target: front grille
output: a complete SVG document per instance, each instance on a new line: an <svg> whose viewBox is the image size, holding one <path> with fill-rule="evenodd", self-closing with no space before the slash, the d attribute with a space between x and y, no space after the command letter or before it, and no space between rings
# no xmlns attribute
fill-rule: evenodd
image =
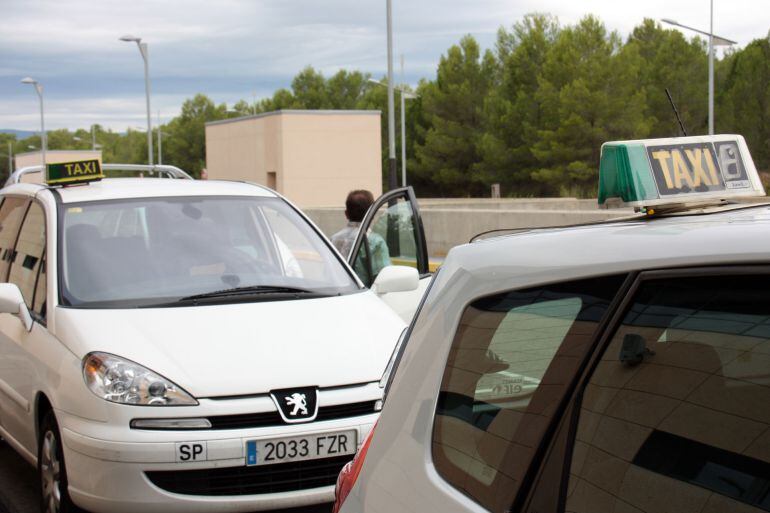
<svg viewBox="0 0 770 513"><path fill-rule="evenodd" d="M251 467L236 467L178 471L156 471L146 472L146 476L155 486L171 493L200 496L228 496L264 494L304 490L334 485L338 475L344 465L352 459L352 455L331 458Z"/></svg>
<svg viewBox="0 0 770 513"><path fill-rule="evenodd" d="M285 424L278 411L260 413L216 416L207 417L211 424L211 429L219 430L234 429L241 429L283 425ZM320 407L315 421L321 421L360 416L375 413L375 401L362 402Z"/></svg>

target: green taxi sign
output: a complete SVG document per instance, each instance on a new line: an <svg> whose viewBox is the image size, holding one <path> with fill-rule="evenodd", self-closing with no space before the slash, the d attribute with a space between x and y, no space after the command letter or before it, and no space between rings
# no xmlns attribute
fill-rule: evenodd
<svg viewBox="0 0 770 513"><path fill-rule="evenodd" d="M667 205L716 203L729 198L765 196L765 191L743 137L739 135L718 135L609 142L602 146L600 162L598 202L602 206L631 206L640 209L647 207Z"/></svg>
<svg viewBox="0 0 770 513"><path fill-rule="evenodd" d="M46 183L49 185L61 185L81 183L99 180L105 177L102 171L100 160L96 159L78 161L46 164Z"/></svg>

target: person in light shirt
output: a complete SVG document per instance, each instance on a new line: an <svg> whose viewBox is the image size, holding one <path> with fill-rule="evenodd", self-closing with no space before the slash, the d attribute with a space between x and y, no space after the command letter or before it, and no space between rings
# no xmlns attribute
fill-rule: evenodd
<svg viewBox="0 0 770 513"><path fill-rule="evenodd" d="M368 210L374 201L372 193L367 190L353 190L348 194L345 204L345 215L348 221L346 226L332 236L331 241L343 257L349 258L352 249L359 232L361 223ZM391 265L387 244L382 236L370 230L366 238L369 249L368 256L363 246L354 263L354 270L369 287L382 268ZM367 255L370 259L371 267L366 265Z"/></svg>

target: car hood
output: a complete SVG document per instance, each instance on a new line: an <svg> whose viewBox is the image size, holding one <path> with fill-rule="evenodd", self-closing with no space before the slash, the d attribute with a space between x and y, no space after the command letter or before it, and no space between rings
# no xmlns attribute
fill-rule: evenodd
<svg viewBox="0 0 770 513"><path fill-rule="evenodd" d="M346 295L312 299L164 308L107 310L56 308L56 336L80 358L93 351L107 352L136 362L174 382L197 398L260 394L276 389L309 386L329 387L376 381L380 379L404 325L403 321L370 291Z"/></svg>

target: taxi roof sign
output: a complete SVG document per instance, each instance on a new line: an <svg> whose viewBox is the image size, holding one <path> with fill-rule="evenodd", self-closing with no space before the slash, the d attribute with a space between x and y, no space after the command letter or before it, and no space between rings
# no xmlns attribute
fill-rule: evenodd
<svg viewBox="0 0 770 513"><path fill-rule="evenodd" d="M46 164L46 183L49 185L66 185L100 180L106 176L103 173L99 159L90 159L78 161Z"/></svg>
<svg viewBox="0 0 770 513"><path fill-rule="evenodd" d="M609 142L602 145L600 163L598 200L600 205L631 206L640 209L647 207L669 205L717 203L729 198L765 196L765 191L743 137L739 135L717 135Z"/></svg>

